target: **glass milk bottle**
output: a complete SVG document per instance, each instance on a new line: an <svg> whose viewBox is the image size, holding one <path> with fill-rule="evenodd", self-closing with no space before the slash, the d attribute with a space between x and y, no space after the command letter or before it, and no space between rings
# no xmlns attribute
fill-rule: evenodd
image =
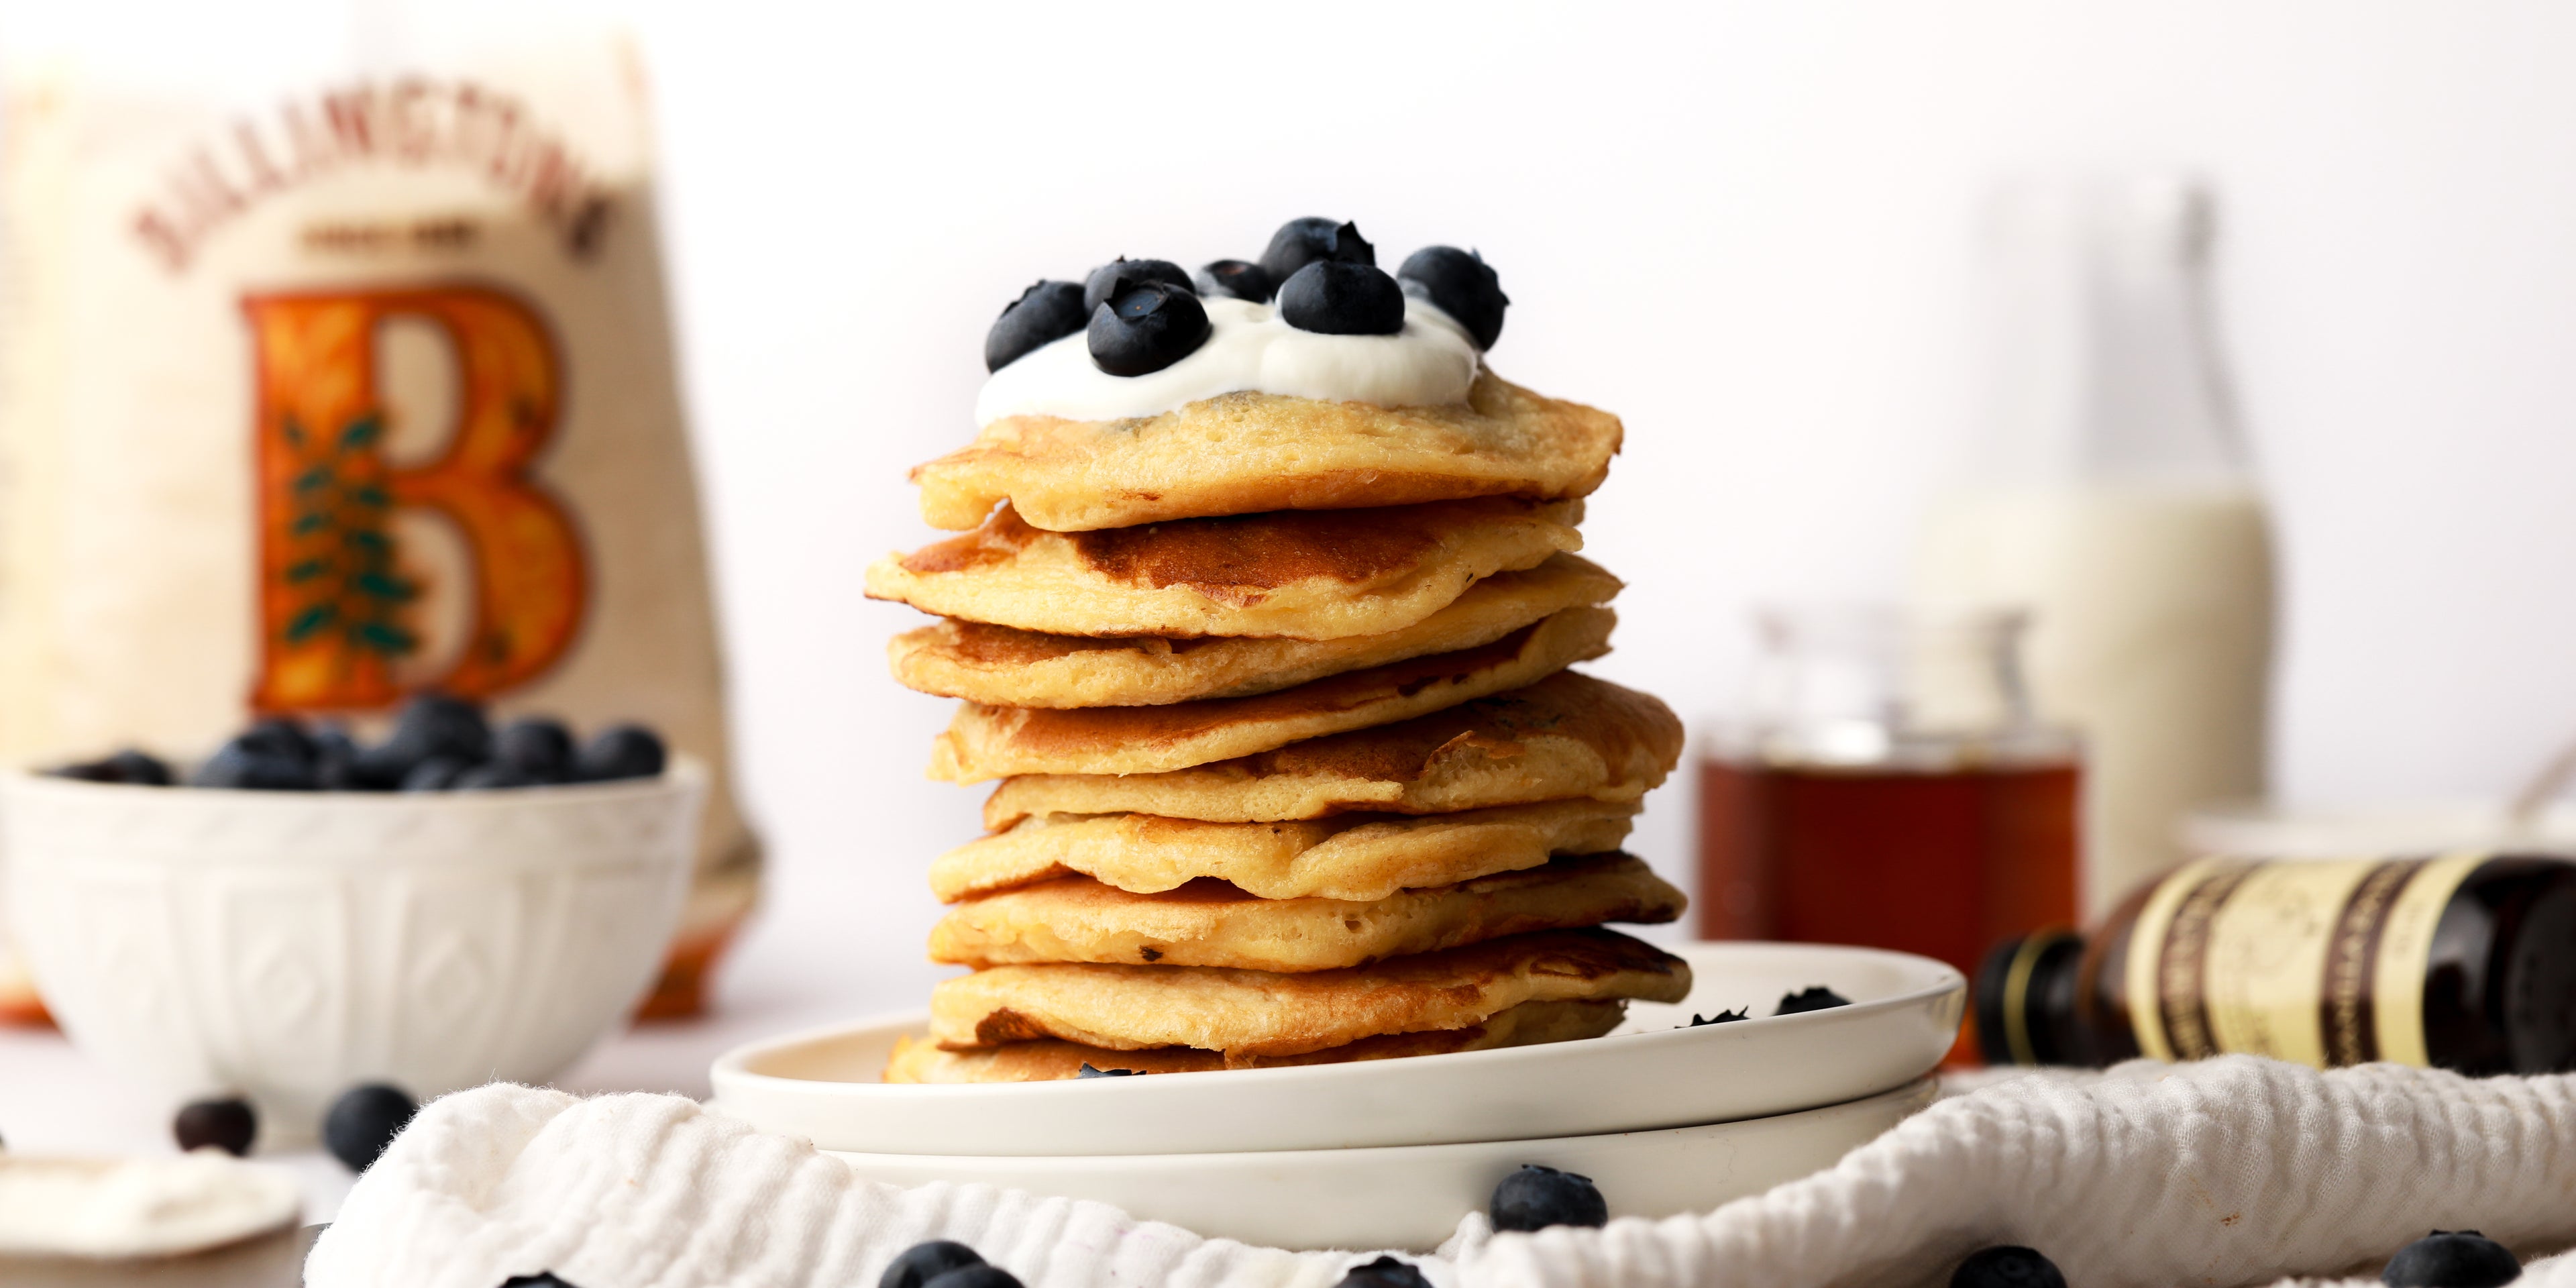
<svg viewBox="0 0 2576 1288"><path fill-rule="evenodd" d="M2018 182L1997 194L1986 231L1993 304L1988 396L1971 470L1934 505L1917 557L1913 591L1921 604L2010 607L2030 616L2026 674L2040 718L2079 730L2086 749L2083 898L2089 916L2182 860L2176 826L2193 805L2262 794L2275 590L2269 518L2248 466L2212 330L2207 281L2214 212L2207 191L2177 176Z"/></svg>

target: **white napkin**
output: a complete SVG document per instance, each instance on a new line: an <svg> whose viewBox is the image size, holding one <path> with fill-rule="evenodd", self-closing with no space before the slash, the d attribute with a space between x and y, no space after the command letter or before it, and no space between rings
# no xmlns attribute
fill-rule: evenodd
<svg viewBox="0 0 2576 1288"><path fill-rule="evenodd" d="M1474 1213L1436 1256L1412 1257L1441 1288L1684 1288L1939 1284L1963 1254L1990 1243L2029 1243L2056 1260L2074 1288L2231 1288L2297 1276L2371 1275L2392 1251L2433 1228L2477 1228L2528 1256L2576 1245L2576 1076L2482 1079L2384 1065L2331 1072L2235 1056L2191 1065L2129 1064L2107 1073L2007 1077L1933 1106L1821 1173L1701 1215L1496 1237ZM310 1288L496 1288L507 1276L551 1269L583 1288L869 1288L892 1255L925 1238L960 1239L1036 1288L1328 1288L1367 1253L1293 1253L1204 1238L1101 1205L977 1186L892 1187L860 1179L802 1141L761 1133L674 1096L582 1098L498 1084L434 1101L358 1185L307 1265ZM2531 1265L2522 1282L2533 1288L2576 1288L2576 1255Z"/></svg>

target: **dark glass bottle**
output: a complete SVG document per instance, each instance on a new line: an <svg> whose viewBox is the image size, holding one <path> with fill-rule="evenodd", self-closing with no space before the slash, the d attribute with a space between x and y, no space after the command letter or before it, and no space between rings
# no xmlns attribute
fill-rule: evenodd
<svg viewBox="0 0 2576 1288"><path fill-rule="evenodd" d="M1974 992L1980 1047L1991 1064L2105 1065L2140 1056L2182 1060L2240 1051L2324 1066L2387 1060L2482 1074L2576 1071L2576 863L2555 857L2467 854L2436 858L2321 862L2211 859L2192 863L2131 894L2091 935L2049 930L2004 942L1981 965Z"/></svg>

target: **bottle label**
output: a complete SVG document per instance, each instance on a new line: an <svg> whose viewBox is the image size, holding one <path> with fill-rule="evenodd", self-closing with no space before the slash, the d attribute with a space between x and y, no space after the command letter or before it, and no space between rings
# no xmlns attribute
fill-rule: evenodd
<svg viewBox="0 0 2576 1288"><path fill-rule="evenodd" d="M2196 1059L2223 1053L2257 1054L2322 1067L2382 1060L2428 1065L2421 1004L2434 931L2451 897L2487 854L2469 853L2428 860L2275 861L2204 859L2162 881L2136 921L2126 968L2132 1025L2143 1055L2161 1060Z"/></svg>

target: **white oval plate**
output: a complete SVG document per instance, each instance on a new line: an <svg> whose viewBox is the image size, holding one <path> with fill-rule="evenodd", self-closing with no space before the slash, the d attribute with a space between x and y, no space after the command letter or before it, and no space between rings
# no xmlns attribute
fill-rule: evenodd
<svg viewBox="0 0 2576 1288"><path fill-rule="evenodd" d="M884 1085L876 1080L897 1037L924 1031L920 1012L848 1024L748 1044L719 1057L710 1074L722 1110L766 1130L801 1136L826 1149L905 1155L1155 1155L1402 1146L1594 1135L1767 1117L1855 1100L1910 1083L1933 1068L1950 1047L1961 1018L1966 983L1957 970L1932 959L1881 950L1725 941L1673 946L1693 965L1695 988L1681 1005L1635 1003L1621 1031L1586 1041L1344 1064L997 1085ZM1807 1014L1681 1029L1692 1013L1747 1006L1763 1017L1784 993L1826 984L1855 1004Z"/></svg>
<svg viewBox="0 0 2576 1288"><path fill-rule="evenodd" d="M1528 1140L1364 1149L1079 1157L952 1157L834 1152L864 1177L907 1186L939 1181L992 1185L1109 1203L1139 1218L1169 1222L1204 1235L1292 1249L1431 1249L1448 1239L1465 1213L1486 1208L1496 1183L1526 1162L1587 1175L1601 1188L1613 1216L1657 1217L1700 1212L1825 1168L1931 1102L1935 1088L1928 1078L1865 1099L1776 1117L1652 1131Z"/></svg>

